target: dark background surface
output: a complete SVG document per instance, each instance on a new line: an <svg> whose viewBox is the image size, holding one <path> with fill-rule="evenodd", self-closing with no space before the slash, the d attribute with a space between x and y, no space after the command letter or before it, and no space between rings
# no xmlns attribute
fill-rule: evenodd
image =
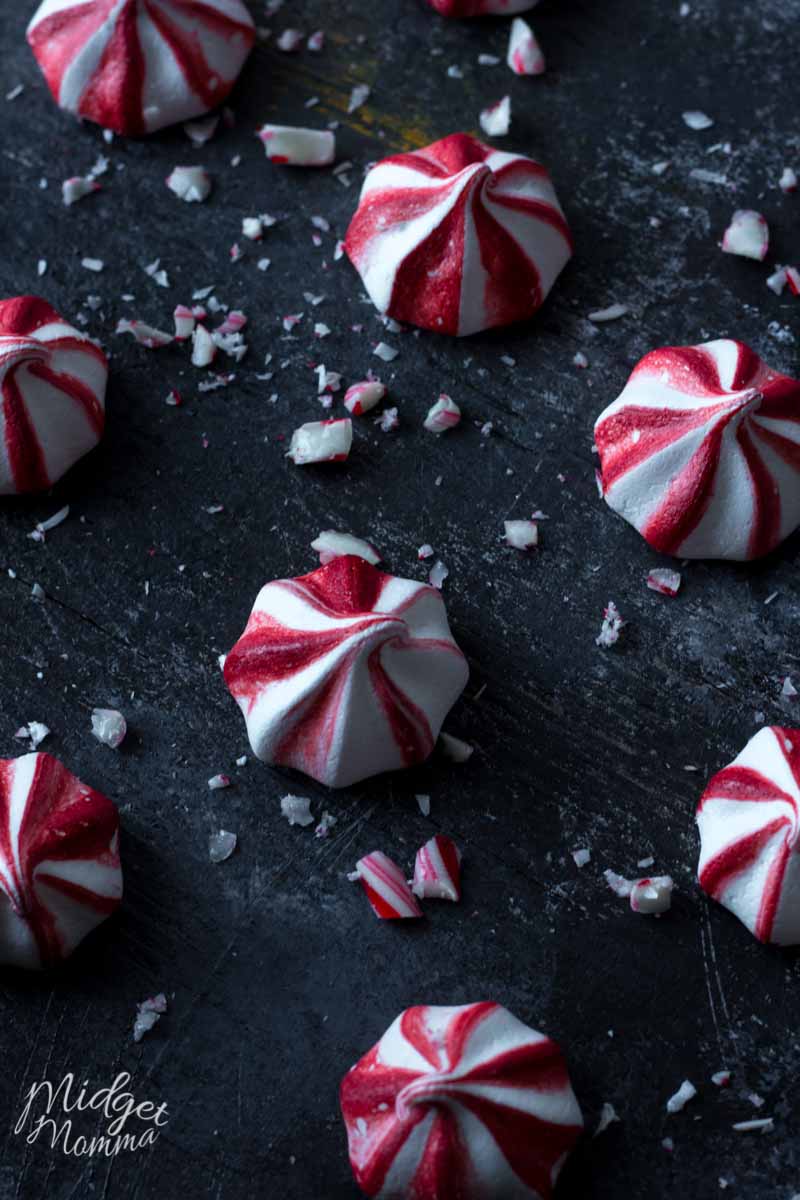
<svg viewBox="0 0 800 1200"><path fill-rule="evenodd" d="M35 718L54 731L44 747L121 806L126 904L56 978L0 974L0 1197L4 1200L178 1197L354 1200L337 1100L339 1078L406 1005L496 999L564 1045L590 1134L607 1100L622 1119L598 1138L587 1136L565 1175L560 1196L586 1200L721 1195L788 1200L800 1189L798 955L764 947L696 890L694 806L706 778L734 756L760 723L798 723L779 686L798 666L798 535L758 565L689 564L679 599L662 599L643 585L658 557L596 498L591 425L643 353L657 345L738 336L787 373L799 368L796 339L769 333L770 322L798 331L798 302L765 289L766 267L720 254L717 243L734 207L760 207L773 229L770 263L800 259L799 200L776 189L783 165L800 166L796 79L800 2L696 0L682 19L677 0L545 0L533 16L550 68L536 81L476 63L481 51L505 57L508 21L444 22L417 0L316 3L288 6L271 24L327 31L325 53L285 56L260 43L232 99L238 123L195 151L179 127L142 142L103 139L55 110L22 37L33 4L2 5L3 94L23 82L22 96L2 106L2 295L39 292L102 341L113 357L106 440L51 494L0 508L0 754L18 755L17 725ZM446 726L478 748L467 767L440 763L334 794L248 759L244 726L215 663L239 635L261 583L314 567L309 541L328 526L370 537L393 572L424 578L415 548L429 540L452 572L444 587L454 632L470 659L472 680ZM535 323L458 342L410 331L386 336L347 261L332 262L369 160L477 126L479 109L510 91L513 132L497 144L541 157L550 167L574 233L578 253ZM100 1088L129 1070L137 1098L168 1103L171 1118L156 1148L114 1160L70 1160L11 1132L31 1083L73 1072ZM428 906L426 921L398 927L377 921L346 875L361 854L379 847L409 867L416 847L439 828L455 837L466 855L463 904ZM200 394L185 348L150 352L112 331L122 315L170 329L172 308L209 283L221 301L248 313L250 352L227 389ZM351 383L380 368L403 424L387 436L363 419L346 468L295 469L282 455L293 427L321 416L311 364L322 361ZM348 188L329 173L273 168L252 133L263 120L321 125L339 118L339 156L355 163ZM636 917L605 888L604 867L630 874L647 854L677 881L674 910L662 920ZM182 205L162 184L173 164L198 162L212 171L216 189L206 205ZM293 790L339 818L327 842L284 822L278 799ZM112 159L102 193L63 209L61 179L87 171L101 151ZM120 707L132 730L117 754L90 737L92 706ZM547 513L534 557L503 548L502 519ZM419 423L441 389L466 413L460 430L435 440ZM130 1039L136 1002L164 989L171 1011L138 1047ZM594 642L609 597L629 622L618 648L603 652ZM208 835L220 827L238 832L241 847L223 866L208 863ZM281 218L259 247L240 238L241 217L267 211ZM687 1076L701 1093L681 1115L667 1117L664 1102ZM71 517L39 546L25 534L68 501ZM630 305L630 316L595 331L585 314L615 301ZM732 1122L769 1114L776 1124L766 1137L732 1132ZM680 112L704 108L717 122L706 134L688 131ZM373 87L367 106L347 117L349 90L360 81ZM725 172L730 188L691 181L694 166ZM370 355L381 335L401 352L387 369ZM172 287L158 289L142 269L160 256ZM219 770L233 775L231 790L209 793L205 781ZM311 242L313 214L332 221L320 249ZM280 326L286 312L307 313L291 337ZM733 1086L720 1093L708 1076L729 1067ZM593 861L578 872L569 851L584 845ZM100 276L79 267L85 254L105 259ZM420 816L414 795L432 795L431 819ZM311 336L315 319L334 329L322 344ZM164 405L171 387L185 394L181 409ZM238 239L246 257L231 265L227 249ZM29 599L34 580L48 593L44 605ZM274 381L256 380L270 352ZM578 349L591 361L587 372L571 365ZM326 296L312 310L302 292Z"/></svg>

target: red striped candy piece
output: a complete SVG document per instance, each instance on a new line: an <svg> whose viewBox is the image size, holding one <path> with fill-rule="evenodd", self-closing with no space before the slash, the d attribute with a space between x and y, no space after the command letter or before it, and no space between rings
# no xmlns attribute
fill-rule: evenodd
<svg viewBox="0 0 800 1200"><path fill-rule="evenodd" d="M699 802L697 821L702 842L698 872L700 885L706 892L736 915L760 941L786 945L800 944L800 730L770 727L760 730L732 763L712 778Z"/></svg>
<svg viewBox="0 0 800 1200"><path fill-rule="evenodd" d="M416 857L412 890L415 895L422 899L441 899L456 902L460 900L460 873L461 855L459 849L449 837L440 834L435 836L417 851Z"/></svg>
<svg viewBox="0 0 800 1200"><path fill-rule="evenodd" d="M486 1002L457 1007L413 1007L400 1014L376 1046L350 1070L341 1084L340 1101L349 1141L350 1160L357 1183L367 1196L390 1200L548 1200L563 1162L582 1131L583 1121L560 1049L545 1036L527 1027L500 1005Z"/></svg>
<svg viewBox="0 0 800 1200"><path fill-rule="evenodd" d="M382 161L367 174L356 213L345 238L345 248L378 310L400 320L438 332L462 336L531 317L542 304L572 252L571 235L546 168L529 158L497 150L465 134L453 134L419 151L396 155Z"/></svg>
<svg viewBox="0 0 800 1200"><path fill-rule="evenodd" d="M105 796L81 783L56 759L42 752L0 761L0 962L22 968L49 968L67 958L84 937L117 908L122 896L122 876L118 851L119 829L117 809Z"/></svg>
<svg viewBox="0 0 800 1200"><path fill-rule="evenodd" d="M466 18L484 15L508 16L533 8L540 0L428 0L432 7L442 15L447 17Z"/></svg>
<svg viewBox="0 0 800 1200"><path fill-rule="evenodd" d="M123 135L138 136L202 114L222 103L233 86L255 40L255 24L242 0L90 0L44 0L28 25L27 38L55 100L62 108Z"/></svg>
<svg viewBox="0 0 800 1200"><path fill-rule="evenodd" d="M97 444L103 432L107 361L101 350L69 324L44 300L29 296L0 301L0 495L47 490L77 461Z"/></svg>
<svg viewBox="0 0 800 1200"><path fill-rule="evenodd" d="M379 773L421 762L431 754L443 720L468 681L467 663L451 634L441 593L432 586L387 575L357 555L343 555L303 577L268 583L259 594L244 633L224 661L225 681L244 714L253 753L266 762L294 767L331 787L344 787Z"/></svg>
<svg viewBox="0 0 800 1200"><path fill-rule="evenodd" d="M602 489L607 503L634 526L655 549L680 557L749 560L770 552L800 524L800 383L771 369L745 344L725 339L690 347L669 347L651 352L637 365L620 397L601 415L595 426L595 440L602 464Z"/></svg>
<svg viewBox="0 0 800 1200"><path fill-rule="evenodd" d="M360 859L356 866L356 870L373 910L379 918L392 920L422 917L423 913L413 894L400 867L380 851L375 851Z"/></svg>

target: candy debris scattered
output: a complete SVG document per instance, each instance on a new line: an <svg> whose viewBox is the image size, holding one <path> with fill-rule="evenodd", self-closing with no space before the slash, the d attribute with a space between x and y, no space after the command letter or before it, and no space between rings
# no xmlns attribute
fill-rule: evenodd
<svg viewBox="0 0 800 1200"><path fill-rule="evenodd" d="M311 802L309 798L288 794L281 799L281 813L291 826L298 825L302 827L306 827L314 823L314 818L310 809Z"/></svg>
<svg viewBox="0 0 800 1200"><path fill-rule="evenodd" d="M96 739L105 745L113 749L117 749L125 739L127 732L127 721L120 711L103 708L94 708L91 714L91 732Z"/></svg>
<svg viewBox="0 0 800 1200"><path fill-rule="evenodd" d="M588 314L588 319L594 323L608 323L619 319L626 315L629 310L627 306L619 303L615 303L603 309L595 310Z"/></svg>
<svg viewBox="0 0 800 1200"><path fill-rule="evenodd" d="M345 555L355 555L374 565L380 562L381 558L375 547L363 540L350 534L338 532L333 530L327 530L321 532L311 544L311 548L319 554L320 562L322 566L338 557Z"/></svg>
<svg viewBox="0 0 800 1200"><path fill-rule="evenodd" d="M697 110L691 110L682 113L683 120L687 127L694 131L701 131L709 129L714 125L714 121L708 115L701 111Z"/></svg>
<svg viewBox="0 0 800 1200"><path fill-rule="evenodd" d="M612 646L618 642L625 623L613 601L609 601L604 611L604 616L600 632L595 640L597 645L606 648Z"/></svg>
<svg viewBox="0 0 800 1200"><path fill-rule="evenodd" d="M629 880L610 870L605 870L604 876L610 888L617 896L628 899L632 910L637 913L658 914L665 912L671 907L671 899L674 883L670 876L648 877L636 880Z"/></svg>
<svg viewBox="0 0 800 1200"><path fill-rule="evenodd" d="M211 179L207 171L199 166L176 166L166 180L167 187L180 199L188 203L205 201L211 193Z"/></svg>
<svg viewBox="0 0 800 1200"><path fill-rule="evenodd" d="M154 997L145 1000L137 1005L137 1012L133 1028L133 1039L135 1043L141 1042L144 1036L152 1030L169 1008L165 994L161 993Z"/></svg>
<svg viewBox="0 0 800 1200"><path fill-rule="evenodd" d="M387 389L379 380L368 380L352 385L347 391L344 398L344 405L353 416L360 416L371 410L384 399Z"/></svg>
<svg viewBox="0 0 800 1200"><path fill-rule="evenodd" d="M769 229L766 220L761 213L751 210L737 210L733 215L730 223L723 236L721 247L723 252L760 261L765 259L769 246Z"/></svg>
<svg viewBox="0 0 800 1200"><path fill-rule="evenodd" d="M472 746L460 739L452 735L442 732L439 739L439 743L442 753L451 761L458 764L462 764L468 761L471 757L474 751Z"/></svg>
<svg viewBox="0 0 800 1200"><path fill-rule="evenodd" d="M210 778L207 783L209 790L220 790L225 789L231 786L231 781L230 777L224 774L217 774Z"/></svg>
<svg viewBox="0 0 800 1200"><path fill-rule="evenodd" d="M461 422L461 411L458 405L447 395L442 393L428 412L423 423L425 429L435 434L440 434L453 428Z"/></svg>
<svg viewBox="0 0 800 1200"><path fill-rule="evenodd" d="M782 191L786 193L790 193L796 191L798 187L798 176L794 169L787 166L784 168L779 181L779 186Z"/></svg>
<svg viewBox="0 0 800 1200"><path fill-rule="evenodd" d="M159 330L143 322L136 320L131 320L123 318L118 321L115 332L119 334L130 333L138 343L149 349L156 349L172 343L174 339L172 335Z"/></svg>
<svg viewBox="0 0 800 1200"><path fill-rule="evenodd" d="M514 73L520 76L534 76L542 74L545 70L546 66L544 55L533 30L524 19L517 17L512 21L507 56L508 65Z"/></svg>
<svg viewBox="0 0 800 1200"><path fill-rule="evenodd" d="M500 137L505 136L509 133L511 118L511 102L509 96L505 96L481 112L479 118L481 128L487 136Z"/></svg>
<svg viewBox="0 0 800 1200"><path fill-rule="evenodd" d="M382 919L405 919L422 917L423 913L408 884L401 869L381 851L375 851L363 857L356 865L356 872L375 914Z"/></svg>
<svg viewBox="0 0 800 1200"><path fill-rule="evenodd" d="M257 133L263 144L268 158L273 162L286 165L322 167L332 164L335 159L335 138L333 132L293 127L265 124Z"/></svg>
<svg viewBox="0 0 800 1200"><path fill-rule="evenodd" d="M647 587L661 594L673 597L677 595L681 586L682 578L679 572L664 568L657 568L650 571L646 579Z"/></svg>
<svg viewBox="0 0 800 1200"><path fill-rule="evenodd" d="M429 840L416 854L412 891L419 899L436 899L459 902L461 894L460 885L461 853L453 841L447 836L439 834Z"/></svg>
<svg viewBox="0 0 800 1200"><path fill-rule="evenodd" d="M538 543L538 525L532 520L504 520L504 527L505 538L507 545L517 550L526 551L536 547Z"/></svg>
<svg viewBox="0 0 800 1200"><path fill-rule="evenodd" d="M238 841L237 835L229 831L220 830L209 837L209 858L212 863L218 864L229 859L236 849Z"/></svg>
<svg viewBox="0 0 800 1200"><path fill-rule="evenodd" d="M697 1094L697 1089L690 1081L685 1080L680 1086L678 1090L669 1098L666 1104L666 1111L670 1114L675 1114L681 1111Z"/></svg>
<svg viewBox="0 0 800 1200"><path fill-rule="evenodd" d="M342 461L347 460L352 444L352 421L348 418L306 423L294 431L287 454L297 466L323 462Z"/></svg>
<svg viewBox="0 0 800 1200"><path fill-rule="evenodd" d="M29 741L32 750L36 750L41 743L50 735L51 730L43 722L32 721L21 727L14 734L15 739Z"/></svg>

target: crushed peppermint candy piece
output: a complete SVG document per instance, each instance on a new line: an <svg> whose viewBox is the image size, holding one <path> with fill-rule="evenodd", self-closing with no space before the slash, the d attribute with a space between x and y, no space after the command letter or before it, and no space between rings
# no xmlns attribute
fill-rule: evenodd
<svg viewBox="0 0 800 1200"><path fill-rule="evenodd" d="M507 95L481 112L479 116L479 122L482 129L487 136L500 137L507 135L509 131L511 118L511 97Z"/></svg>
<svg viewBox="0 0 800 1200"><path fill-rule="evenodd" d="M534 76L542 74L546 68L544 55L533 30L527 22L518 16L512 21L507 56L507 64L517 76Z"/></svg>
<svg viewBox="0 0 800 1200"><path fill-rule="evenodd" d="M648 588L661 594L673 597L677 595L681 586L682 578L680 573L674 570L666 568L657 568L650 571L646 579L646 584Z"/></svg>
<svg viewBox="0 0 800 1200"><path fill-rule="evenodd" d="M418 548L417 555L418 560L423 560L432 557L434 554L434 548L429 544L425 543Z"/></svg>
<svg viewBox="0 0 800 1200"><path fill-rule="evenodd" d="M702 111L696 110L682 112L682 118L687 127L694 131L702 131L711 128L714 124L714 120Z"/></svg>
<svg viewBox="0 0 800 1200"><path fill-rule="evenodd" d="M455 427L461 420L461 411L458 405L452 400L450 396L443 393L429 410L423 422L423 427L430 432L438 435Z"/></svg>
<svg viewBox="0 0 800 1200"><path fill-rule="evenodd" d="M218 790L225 789L231 786L231 778L224 774L217 774L209 779L207 785L210 790Z"/></svg>
<svg viewBox="0 0 800 1200"><path fill-rule="evenodd" d="M424 794L418 794L415 797L420 813L424 816L429 816L431 811L431 799L430 795Z"/></svg>
<svg viewBox="0 0 800 1200"><path fill-rule="evenodd" d="M458 738L444 732L440 732L438 744L443 754L451 761L458 764L462 764L468 761L475 749L469 744Z"/></svg>
<svg viewBox="0 0 800 1200"><path fill-rule="evenodd" d="M217 353L217 347L208 329L203 324L198 324L192 333L192 347L191 360L192 364L198 367L204 367L210 365Z"/></svg>
<svg viewBox="0 0 800 1200"><path fill-rule="evenodd" d="M734 1131L741 1132L757 1132L766 1133L774 1131L774 1118L767 1118L748 1120L735 1123L732 1127Z"/></svg>
<svg viewBox="0 0 800 1200"><path fill-rule="evenodd" d="M581 369L587 369L589 366L589 361L585 354L577 351L573 358L573 365Z"/></svg>
<svg viewBox="0 0 800 1200"><path fill-rule="evenodd" d="M605 870L604 876L608 885L617 896L628 899L632 910L637 913L659 914L668 910L671 905L671 897L674 885L670 876L651 877L635 880L629 880L610 870Z"/></svg>
<svg viewBox="0 0 800 1200"><path fill-rule="evenodd" d="M140 1043L145 1034L151 1031L160 1019L161 1016L167 1012L167 1000L165 995L162 993L154 997L149 998L137 1005L137 1013L133 1028L133 1039L135 1043Z"/></svg>
<svg viewBox="0 0 800 1200"><path fill-rule="evenodd" d="M171 343L174 339L172 335L159 330L141 321L124 319L119 319L116 328L116 334L130 333L139 344L151 349L155 349Z"/></svg>
<svg viewBox="0 0 800 1200"><path fill-rule="evenodd" d="M166 180L166 185L173 194L187 203L202 202L207 199L211 191L211 179L208 173L202 166L176 166Z"/></svg>
<svg viewBox="0 0 800 1200"><path fill-rule="evenodd" d="M324 32L320 30L310 35L307 41L307 50L314 52L320 52L323 50L325 37Z"/></svg>
<svg viewBox="0 0 800 1200"><path fill-rule="evenodd" d="M220 830L209 837L209 858L212 863L218 864L229 859L236 849L238 841L237 835L229 831Z"/></svg>
<svg viewBox="0 0 800 1200"><path fill-rule="evenodd" d="M790 290L794 296L800 296L800 269L796 267L790 266L785 268L786 280Z"/></svg>
<svg viewBox="0 0 800 1200"><path fill-rule="evenodd" d="M353 87L350 96L347 110L348 114L352 114L366 102L370 95L371 90L369 86L364 84L360 84Z"/></svg>
<svg viewBox="0 0 800 1200"><path fill-rule="evenodd" d="M711 1082L715 1084L718 1087L726 1087L729 1085L731 1078L731 1073L728 1069L723 1069L711 1075Z"/></svg>
<svg viewBox="0 0 800 1200"><path fill-rule="evenodd" d="M321 167L332 164L335 159L335 135L329 130L320 130L264 124L257 134L264 146L267 157L273 162L284 165Z"/></svg>
<svg viewBox="0 0 800 1200"><path fill-rule="evenodd" d="M621 631L625 624L614 602L610 600L605 610L600 633L595 640L597 645L605 648L615 645L619 640Z"/></svg>
<svg viewBox="0 0 800 1200"><path fill-rule="evenodd" d="M532 520L504 520L504 527L505 539L508 546L521 551L528 551L538 545L538 525Z"/></svg>
<svg viewBox="0 0 800 1200"><path fill-rule="evenodd" d="M686 1080L680 1086L678 1090L669 1098L666 1104L666 1111L670 1114L675 1114L681 1111L697 1094L697 1089L690 1081Z"/></svg>
<svg viewBox="0 0 800 1200"><path fill-rule="evenodd" d="M781 697L784 698L793 699L797 697L798 691L795 687L791 678L788 676L783 679L781 691Z"/></svg>
<svg viewBox="0 0 800 1200"><path fill-rule="evenodd" d="M449 570L441 560L437 560L429 572L429 583L438 590L441 590L445 580L449 575Z"/></svg>
<svg viewBox="0 0 800 1200"><path fill-rule="evenodd" d="M391 432L399 427L399 416L397 407L391 407L384 410L382 414L376 419L374 423L379 425L382 432Z"/></svg>
<svg viewBox="0 0 800 1200"><path fill-rule="evenodd" d="M105 267L104 260L90 257L85 257L81 259L81 267L94 273L99 273L103 271Z"/></svg>
<svg viewBox="0 0 800 1200"><path fill-rule="evenodd" d="M44 723L33 721L19 728L14 735L15 739L20 740L26 740L30 742L32 750L36 750L41 743L49 736L51 731Z"/></svg>
<svg viewBox="0 0 800 1200"><path fill-rule="evenodd" d="M388 363L394 360L397 356L399 352L398 350L381 341L374 347L373 354L378 357L383 361Z"/></svg>
<svg viewBox="0 0 800 1200"><path fill-rule="evenodd" d="M219 124L219 116L215 114L205 118L184 122L183 127L184 131L194 146L199 148L211 140Z"/></svg>
<svg viewBox="0 0 800 1200"><path fill-rule="evenodd" d="M42 521L37 522L35 529L27 535L29 539L39 542L45 542L47 533L61 524L68 518L71 507L67 504L50 517Z"/></svg>
<svg viewBox="0 0 800 1200"><path fill-rule="evenodd" d="M184 305L178 305L175 309L173 315L175 326L174 340L183 341L191 337L195 327L196 321L195 317L191 309Z"/></svg>
<svg viewBox="0 0 800 1200"><path fill-rule="evenodd" d="M767 287L777 295L781 295L788 281L787 271L786 267L778 266L774 272L766 280Z"/></svg>
<svg viewBox="0 0 800 1200"><path fill-rule="evenodd" d="M338 823L338 819L327 811L323 811L321 818L314 831L316 838L321 839L327 838L332 828Z"/></svg>
<svg viewBox="0 0 800 1200"><path fill-rule="evenodd" d="M287 314L282 319L282 325L285 331L290 332L303 320L304 313L298 313L294 314Z"/></svg>
<svg viewBox="0 0 800 1200"><path fill-rule="evenodd" d="M785 193L790 193L796 191L798 187L798 176L794 169L788 166L784 168L779 181L779 187Z"/></svg>
<svg viewBox="0 0 800 1200"><path fill-rule="evenodd" d="M155 261L149 264L144 267L145 273L159 286L163 288L169 288L170 284L166 270L160 268L160 259L156 259Z"/></svg>
<svg viewBox="0 0 800 1200"><path fill-rule="evenodd" d="M458 902L461 896L460 879L461 853L455 843L447 835L437 834L416 852L412 889L413 894L421 899L437 899Z"/></svg>
<svg viewBox="0 0 800 1200"><path fill-rule="evenodd" d="M613 1105L608 1102L604 1102L601 1109L600 1119L593 1135L595 1138L605 1131L612 1123L621 1121Z"/></svg>
<svg viewBox="0 0 800 1200"><path fill-rule="evenodd" d="M63 204L68 207L89 195L100 190L102 186L90 175L85 177L72 177L62 182L62 196Z"/></svg>
<svg viewBox="0 0 800 1200"><path fill-rule="evenodd" d="M320 555L320 565L325 565L335 558L348 555L355 555L376 566L380 562L381 558L375 547L363 540L353 535L332 530L327 530L321 532L311 544L311 548Z"/></svg>
<svg viewBox="0 0 800 1200"><path fill-rule="evenodd" d="M579 869L582 868L590 862L591 858L591 851L587 848L582 848L571 851L572 858Z"/></svg>
<svg viewBox="0 0 800 1200"><path fill-rule="evenodd" d="M91 731L94 737L103 744L113 749L117 749L125 739L127 732L127 722L122 713L116 710L101 708L93 708L91 715Z"/></svg>
<svg viewBox="0 0 800 1200"><path fill-rule="evenodd" d="M386 386L377 380L367 380L355 384L348 388L344 398L344 405L353 416L361 416L372 409L383 400L387 392Z"/></svg>
<svg viewBox="0 0 800 1200"><path fill-rule="evenodd" d="M347 460L352 444L352 421L348 418L307 423L295 430L292 436L287 456L297 465Z"/></svg>
<svg viewBox="0 0 800 1200"><path fill-rule="evenodd" d="M298 825L305 828L315 822L310 810L311 801L307 798L288 794L282 798L280 803L282 816L289 822L290 826Z"/></svg>
<svg viewBox="0 0 800 1200"><path fill-rule="evenodd" d="M276 40L275 44L277 49L283 52L290 53L298 51L305 38L305 34L301 31L294 29L285 29Z"/></svg>
<svg viewBox="0 0 800 1200"><path fill-rule="evenodd" d="M407 882L401 869L381 851L375 851L361 858L356 865L356 878L359 879L375 914L381 919L405 919L422 917L422 911Z"/></svg>
<svg viewBox="0 0 800 1200"><path fill-rule="evenodd" d="M617 320L626 315L629 311L627 306L619 303L615 303L605 308L592 311L588 315L588 319L593 323L605 323Z"/></svg>
<svg viewBox="0 0 800 1200"><path fill-rule="evenodd" d="M721 247L724 253L745 257L759 261L763 261L767 254L769 245L769 229L766 220L761 213L753 210L737 210L733 215L730 223L723 236Z"/></svg>

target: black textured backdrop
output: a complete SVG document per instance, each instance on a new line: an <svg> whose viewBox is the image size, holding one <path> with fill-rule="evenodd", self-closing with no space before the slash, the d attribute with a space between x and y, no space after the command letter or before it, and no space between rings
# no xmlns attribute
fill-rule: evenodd
<svg viewBox="0 0 800 1200"><path fill-rule="evenodd" d="M719 1196L787 1200L798 1190L798 956L759 946L735 920L696 891L693 809L704 779L735 755L761 721L797 721L779 681L798 667L798 536L757 566L689 564L678 600L659 598L643 585L658 557L596 498L591 425L642 353L657 345L737 335L789 374L798 370L798 301L768 292L764 267L720 254L717 242L734 206L761 207L773 227L774 262L798 261L798 199L776 189L782 166L800 161L797 113L798 0L695 0L682 18L677 0L545 0L533 15L550 67L538 81L476 62L480 52L505 56L508 22L443 22L418 0L288 3L271 26L327 30L325 53L288 56L261 42L232 98L237 122L198 152L179 127L142 142L103 139L55 110L23 38L32 3L2 5L3 93L25 86L1 111L1 294L39 292L104 343L112 358L107 437L52 494L0 507L0 754L17 755L16 726L36 718L54 731L45 747L119 803L124 823L125 905L56 978L0 975L0 1197L4 1200L136 1200L183 1195L292 1200L351 1200L354 1195L336 1103L339 1077L407 1004L495 998L564 1044L590 1134L607 1100L622 1120L578 1150L559 1194L581 1200ZM415 547L428 540L451 569L445 589L454 632L470 658L472 681L447 726L478 748L467 767L438 763L336 794L238 757L247 751L243 722L220 679L216 659L237 637L262 582L312 568L311 538L331 525L372 538L392 571L422 577ZM367 162L461 129L476 132L479 109L508 91L514 103L512 134L499 144L539 156L550 166L574 231L578 254L535 323L459 342L410 331L386 336L346 260L333 263ZM169 1104L170 1121L155 1149L114 1159L71 1160L12 1134L28 1086L73 1071L97 1088L129 1070L137 1097ZM401 351L384 373L402 422L391 435L362 420L346 468L295 469L282 455L293 427L320 415L311 363L321 361L351 382L364 377L380 335ZM409 865L416 845L441 828L465 850L465 896L461 906L429 905L426 921L398 928L377 921L346 875L360 854L378 847ZM113 333L121 315L168 327L173 306L212 283L221 302L246 310L251 349L228 388L201 394L186 351L150 352ZM349 188L324 172L280 170L267 162L253 131L262 121L321 124L339 118L340 157L354 161ZM674 910L661 921L635 917L604 886L602 868L629 873L649 853L677 882ZM339 818L327 842L280 819L278 798L292 789ZM182 205L162 182L175 163L203 162L216 184L206 205ZM502 547L502 518L545 510L540 552L524 557ZM89 169L101 151L112 160L102 192L66 210L59 182ZM438 441L420 430L421 417L442 389L464 407L462 428ZM119 754L89 736L91 706L121 707L132 730ZM165 989L171 1011L139 1047L130 1038L136 1001ZM618 648L603 652L593 642L609 597L629 622ZM208 836L220 826L238 832L241 848L222 866L208 863ZM240 238L241 217L267 211L281 218L259 247ZM686 1076L702 1093L681 1115L667 1117L664 1102ZM25 534L67 501L71 517L39 546ZM585 314L615 301L631 307L625 319L594 331ZM765 1137L732 1132L734 1120L772 1114L776 1130ZM717 122L706 134L689 132L680 112L704 108ZM373 88L367 105L347 117L349 90L362 81ZM159 256L172 286L160 290L142 268ZM695 166L725 173L730 187L692 181ZM234 776L231 790L209 793L205 781L219 770ZM316 248L310 218L319 213L333 225ZM593 861L578 872L569 851L588 845ZM708 1081L724 1065L734 1073L725 1093ZM280 324L287 312L307 314L290 337ZM86 254L106 261L99 276L80 268ZM430 820L417 811L417 792L432 795ZM311 334L314 319L334 330L321 344ZM186 398L179 409L164 405L173 386ZM227 250L238 237L245 257L231 264ZM34 580L47 592L43 605L29 598ZM257 381L271 352L273 381ZM326 296L312 310L302 292Z"/></svg>

